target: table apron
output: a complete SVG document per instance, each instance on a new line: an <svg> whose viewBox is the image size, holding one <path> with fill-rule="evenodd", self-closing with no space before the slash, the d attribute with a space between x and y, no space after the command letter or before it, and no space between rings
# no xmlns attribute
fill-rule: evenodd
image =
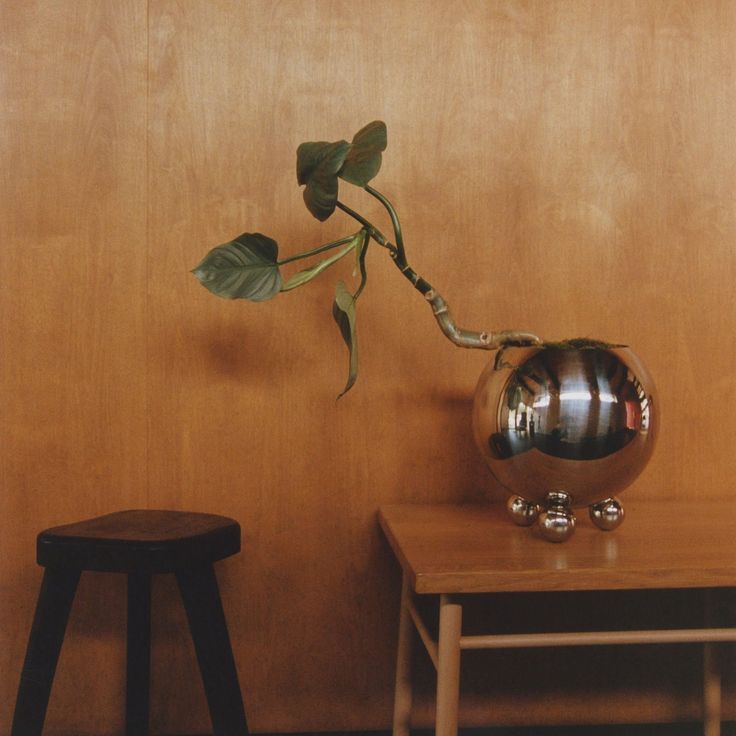
<svg viewBox="0 0 736 736"><path fill-rule="evenodd" d="M583 632L556 632L525 634L497 634L460 636L459 645L461 650L504 649L588 646L671 644L736 642L736 628L714 628L671 629ZM414 625L433 664L437 669L438 661L438 643L432 635L410 595L406 603Z"/></svg>

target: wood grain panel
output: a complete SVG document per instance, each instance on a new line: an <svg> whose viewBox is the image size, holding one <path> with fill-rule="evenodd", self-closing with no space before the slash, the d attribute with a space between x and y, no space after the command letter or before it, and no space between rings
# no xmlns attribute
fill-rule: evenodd
<svg viewBox="0 0 736 736"><path fill-rule="evenodd" d="M527 326L551 338L584 334L629 342L643 355L660 383L665 421L661 450L631 494L710 499L731 493L721 474L728 456L727 439L703 435L688 420L703 413L684 368L698 360L698 378L712 386L732 374L722 347L714 363L697 357L718 338L694 327L697 316L717 310L722 325L734 323L727 299L734 269L730 251L734 150L727 131L733 104L733 59L727 40L736 27L728 3L480 3L310 3L153 3L151 20L152 139L151 202L153 324L151 328L151 485L165 501L236 515L245 525L245 554L224 573L247 702L256 730L386 727L389 719L396 581L375 530L374 509L387 499L437 501L475 498L493 486L471 447L467 417L474 381L487 357L453 349L435 329L426 306L380 253L370 256L371 281L358 311L362 361L358 388L336 405L332 400L344 381L344 356L329 315L331 279L260 305L222 303L200 289L186 272L213 245L246 230L266 232L288 253L353 227L349 221L319 226L304 210L293 177L294 150L301 140L343 138L378 116L389 124L389 147L377 185L400 205L411 263L445 293L460 323L473 327ZM183 673L191 660L171 645L159 666ZM377 218L380 212L355 190L344 193L347 202ZM184 724L184 714L160 701L160 723ZM659 717L679 717L665 696ZM207 724L200 699L196 724ZM683 447L701 459L687 463ZM634 705L626 717L646 714ZM524 712L538 721L543 710Z"/></svg>
<svg viewBox="0 0 736 736"><path fill-rule="evenodd" d="M145 341L146 147L145 3L139 1L5 2L0 7L0 136L0 348L3 357L0 396L3 435L1 452L0 533L0 732L9 732L19 673L41 575L35 564L35 535L44 527L125 507L146 505ZM115 581L90 577L82 580L48 713L49 733L106 733L121 721L123 599Z"/></svg>
<svg viewBox="0 0 736 736"><path fill-rule="evenodd" d="M263 305L214 299L188 274L209 248L247 230L267 233L289 254L354 228L342 214L320 225L304 209L294 175L294 151L302 140L338 139L379 117L388 123L389 145L376 185L399 206L411 264L443 292L461 325L473 328L527 327L549 338L586 335L629 342L647 363L659 387L663 421L659 448L628 495L709 503L732 495L725 395L734 377L736 147L731 129L736 113L736 5L726 0L621 0L390 2L235 0L91 0L79 3L6 2L0 11L2 307L3 369L3 517L14 531L1 537L4 609L2 671L18 669L37 579L30 550L37 529L127 506L192 509L233 516L243 525L244 553L218 566L252 727L265 731L385 728L390 721L398 575L376 525L375 509L385 503L459 501L502 496L473 449L469 421L471 391L488 355L454 349L436 329L427 307L380 251L369 254L369 284L358 308L361 372L356 389L336 403L347 372L344 347L331 318L332 276ZM118 624L100 624L94 604L121 609L117 582L95 576L84 587L75 637L113 672L55 692L55 732L114 729L122 679ZM208 728L205 705L175 588L164 578L155 589L153 731L192 732ZM493 719L563 720L570 702L578 719L598 719L595 697L575 699L586 678L561 679L556 710L534 703L550 682L526 680L539 667L498 660L526 683L523 698L496 680L505 709L470 711ZM655 707L626 693L626 663L614 663L621 719L692 717L699 681L683 674L674 689L658 685ZM390 229L377 205L345 187L344 200ZM13 702L15 681L3 682L3 703Z"/></svg>

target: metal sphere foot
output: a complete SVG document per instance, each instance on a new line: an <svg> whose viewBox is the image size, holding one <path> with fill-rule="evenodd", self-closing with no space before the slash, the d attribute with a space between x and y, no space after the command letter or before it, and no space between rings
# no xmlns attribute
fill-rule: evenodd
<svg viewBox="0 0 736 736"><path fill-rule="evenodd" d="M571 508L572 498L564 492L547 493L545 500L545 508L540 512L538 520L540 531L544 539L551 542L563 542L570 538L574 532L576 520Z"/></svg>
<svg viewBox="0 0 736 736"><path fill-rule="evenodd" d="M540 509L538 504L527 500L520 496L516 495L509 498L506 505L509 514L514 523L520 526L531 526L538 518Z"/></svg>
<svg viewBox="0 0 736 736"><path fill-rule="evenodd" d="M624 509L618 499L611 497L591 505L589 508L590 517L593 523L600 529L606 531L610 531L616 528L623 522L625 514Z"/></svg>

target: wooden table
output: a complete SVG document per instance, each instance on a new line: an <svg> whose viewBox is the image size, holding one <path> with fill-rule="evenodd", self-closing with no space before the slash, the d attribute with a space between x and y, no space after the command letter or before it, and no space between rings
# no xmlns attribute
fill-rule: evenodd
<svg viewBox="0 0 736 736"><path fill-rule="evenodd" d="M664 630L462 635L462 604L456 594L514 592L592 591L645 589L736 588L736 503L661 503L633 502L626 505L627 517L622 527L610 533L595 529L581 513L574 537L564 544L552 544L539 538L532 529L517 527L509 520L502 505L396 505L380 508L379 521L404 572L400 614L393 736L408 736L412 701L410 662L414 626L437 670L436 736L454 736L457 732L461 650L478 649L697 642L704 643L704 734L714 736L720 733L720 675L712 647L715 642L736 641L736 628L688 628ZM439 595L439 626L436 640L419 612L415 596Z"/></svg>

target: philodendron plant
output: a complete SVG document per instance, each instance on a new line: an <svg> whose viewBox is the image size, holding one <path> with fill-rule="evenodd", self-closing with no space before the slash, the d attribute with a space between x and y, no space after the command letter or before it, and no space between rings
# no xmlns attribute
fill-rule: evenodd
<svg viewBox="0 0 736 736"><path fill-rule="evenodd" d="M211 293L224 298L263 301L306 284L350 253L355 257L361 281L353 293L342 280L337 281L332 312L349 352L348 381L340 397L353 386L357 377L358 361L356 326L356 304L367 283L366 255L372 241L383 249L401 272L427 300L442 331L454 344L462 347L492 350L507 346L539 345L542 341L534 334L512 330L493 332L470 331L457 327L445 301L437 290L413 270L408 264L398 215L392 203L381 193L369 185L379 171L387 141L386 125L380 121L373 121L357 132L350 143L346 141L302 143L297 150L297 182L305 187L303 195L306 206L315 218L323 222L338 209L360 224L360 230L337 240L280 259L276 241L260 233L244 233L233 240L212 249L192 272ZM387 211L391 222L395 242L391 242L375 225L338 198L339 179L360 188L379 201ZM330 253L287 277L282 274L281 266Z"/></svg>

